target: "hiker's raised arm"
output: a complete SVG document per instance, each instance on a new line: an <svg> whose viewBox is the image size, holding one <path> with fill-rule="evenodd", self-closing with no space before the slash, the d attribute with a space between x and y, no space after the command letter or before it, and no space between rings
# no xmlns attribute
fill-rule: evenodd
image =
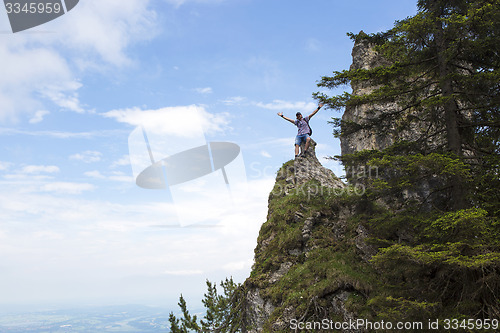
<svg viewBox="0 0 500 333"><path fill-rule="evenodd" d="M315 115L320 109L320 108L325 104L321 103L317 106L319 107L309 115L309 119Z"/></svg>
<svg viewBox="0 0 500 333"><path fill-rule="evenodd" d="M295 121L289 118L284 116L282 112L278 112L277 115L290 122L293 124L295 124Z"/></svg>

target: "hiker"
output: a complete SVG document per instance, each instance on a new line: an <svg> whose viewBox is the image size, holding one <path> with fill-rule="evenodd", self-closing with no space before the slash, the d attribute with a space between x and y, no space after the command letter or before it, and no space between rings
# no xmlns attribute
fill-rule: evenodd
<svg viewBox="0 0 500 333"><path fill-rule="evenodd" d="M320 103L317 109L308 116L303 118L301 113L299 112L296 113L296 120L294 120L284 116L282 112L278 112L277 114L284 119L292 123L298 127L298 133L295 140L295 157L297 158L299 155L299 148L304 141L305 143L304 151L300 152L302 156L306 156L309 145L311 140L310 136L313 132L309 126L309 122L310 118L314 116L320 109L324 104Z"/></svg>

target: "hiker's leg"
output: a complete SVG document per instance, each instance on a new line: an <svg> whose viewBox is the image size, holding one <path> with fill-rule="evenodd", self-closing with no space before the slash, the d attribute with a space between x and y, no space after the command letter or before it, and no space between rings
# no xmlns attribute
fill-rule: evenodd
<svg viewBox="0 0 500 333"><path fill-rule="evenodd" d="M309 147L311 138L308 136L307 135L305 146L305 151L307 151Z"/></svg>
<svg viewBox="0 0 500 333"><path fill-rule="evenodd" d="M301 139L299 135L297 135L295 139L295 157L297 157L299 153L299 148L301 144Z"/></svg>

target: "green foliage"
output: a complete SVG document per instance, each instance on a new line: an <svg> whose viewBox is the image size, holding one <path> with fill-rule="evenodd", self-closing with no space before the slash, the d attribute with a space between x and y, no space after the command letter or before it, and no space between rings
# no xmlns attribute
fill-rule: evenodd
<svg viewBox="0 0 500 333"><path fill-rule="evenodd" d="M216 284L207 280L207 293L203 296L205 297L202 301L206 309L206 313L203 320L201 322L202 332L236 332L240 326L238 322L241 322L241 313L238 308L239 304L235 301L240 291L240 285L235 283L232 278L228 279L227 278L219 284L221 285L223 292L222 294L218 294Z"/></svg>
<svg viewBox="0 0 500 333"><path fill-rule="evenodd" d="M468 1L440 1L422 0L418 2L419 11L416 15L397 22L393 28L385 32L369 35L362 33L349 35L357 42L371 45L381 59L379 65L369 68L353 68L342 71L335 71L331 77L324 76L318 86L332 88L348 85L370 87L361 93L345 93L333 97L320 92L313 95L324 102L332 109L339 110L364 106L367 114L363 117L355 120L333 118L334 135L346 138L362 130L376 132L378 136L387 135L392 138L396 147L411 133L413 146L408 151L386 150L383 156L371 162L389 165L392 161L389 156L396 155L401 159L410 155L421 154L415 161L394 161L406 163L408 167L416 167L401 171L413 173L420 163L427 170L433 158L442 165L445 159L453 159L446 167L447 176L440 178L443 193L450 198L450 207L454 209L468 208L479 201L498 209L498 195L494 194L496 201L488 200L495 186L499 185L498 168L500 161L500 84L500 0ZM402 178L399 188L424 183L435 174L423 175L419 171L412 180ZM396 108L379 112L387 103L396 104ZM376 187L383 188L393 184L378 183ZM342 156L344 164L349 165L348 156ZM463 172L467 172L469 176L464 178Z"/></svg>
<svg viewBox="0 0 500 333"><path fill-rule="evenodd" d="M469 209L451 212L442 215L435 219L431 219L426 223L428 226L424 230L423 236L424 240L429 241L448 242L453 241L465 241L479 245L483 243L500 246L500 240L499 235L495 233L499 227L497 219L489 217L486 210L478 208Z"/></svg>
<svg viewBox="0 0 500 333"><path fill-rule="evenodd" d="M418 14L395 23L393 29L375 34L349 34L358 45L370 46L379 58L378 65L371 68L351 68L323 77L318 86L331 89L351 84L354 92L332 96L322 93L314 93L316 98L326 103L333 110L363 108L365 114L347 119L333 118L334 135L347 140L360 133L371 133L379 138L389 138L390 145L380 150L362 151L339 157L348 171L364 166L377 168L377 177L357 178L354 171L346 175L351 184L361 183L366 187L365 204L357 216L359 222L371 231L367 242L379 249L372 259L373 266L380 275L379 283L372 285L365 305L376 318L394 321L421 320L425 318L494 318L500 315L500 195L500 22L500 0L494 0L418 0Z"/></svg>
<svg viewBox="0 0 500 333"><path fill-rule="evenodd" d="M378 317L390 322L421 322L426 323L431 318L436 318L436 312L439 311L439 303L431 303L424 301L418 301L406 299L402 297L395 298L391 296L379 296L371 298L368 302L368 304L378 315Z"/></svg>
<svg viewBox="0 0 500 333"><path fill-rule="evenodd" d="M169 315L170 329L172 333L186 333L194 331L199 332L200 328L197 322L197 315L192 316L189 314L189 310L187 309L187 305L182 295L181 295L179 299L179 303L178 304L181 309L183 316L179 321L172 312Z"/></svg>
<svg viewBox="0 0 500 333"><path fill-rule="evenodd" d="M500 313L500 246L500 219L489 214L486 210L479 208L472 208L452 212L420 214L381 212L367 221L373 228L374 237L378 237L379 252L371 259L375 268L384 273L381 286L377 290L377 295L370 299L369 303L380 318L406 320L409 312L396 303L401 301L405 304L414 304L412 319L416 320L425 316L429 317L427 309L421 305L431 304L433 318L448 318L460 316L479 318L492 318ZM403 242L395 235L403 233L401 227L406 224L414 237ZM385 228L378 224L383 218L393 228Z"/></svg>
<svg viewBox="0 0 500 333"><path fill-rule="evenodd" d="M172 313L169 315L170 329L172 333L205 332L215 332L226 333L240 332L245 329L244 320L244 314L242 310L242 300L241 296L244 291L241 285L234 282L232 278L227 278L219 283L222 288L222 293L218 294L217 285L207 280L207 291L202 302L206 310L203 320L198 321L197 315L191 316L183 296L181 295L178 304L181 310L183 317L179 319Z"/></svg>
<svg viewBox="0 0 500 333"><path fill-rule="evenodd" d="M296 317L305 320L321 320L325 318L342 320L331 309L331 301L342 290L349 290L349 309L358 313L366 312L366 295L370 293L377 280L375 271L360 258L354 240L359 220L338 220L345 207L356 206L360 197L347 190L337 193L328 189L316 191L317 195L308 195L309 186L317 189L318 184L312 181L303 185L303 191L292 191L287 195L270 195L268 220L262 227L259 235L251 277L247 279L246 284L259 288L261 297L278 306L265 325L269 325L283 316L287 309L293 309ZM284 186L286 179L279 170L276 187ZM340 227L344 231L338 235L332 232ZM265 326L264 331L272 331L271 326ZM304 232L310 234L306 239L303 235ZM288 162L282 168L291 167ZM278 279L276 274L283 274Z"/></svg>
<svg viewBox="0 0 500 333"><path fill-rule="evenodd" d="M387 199L399 191L404 191L418 185L413 179L417 176L451 177L457 175L474 183L471 167L453 154L432 154L399 155L392 152L411 151L412 143L403 142L390 148L391 154L381 151L363 151L347 157L352 161L378 167L378 172L386 177L368 179L366 196L329 194L307 197L306 191L280 195L276 192L270 195L268 221L262 226L255 254L256 262L247 283L259 288L261 297L278 306L266 325L278 320L287 309L293 308L297 317L306 320L322 320L327 312L330 319L337 315L331 312L331 299L340 290L350 290L345 307L363 318L396 321L426 321L430 318L458 318L462 317L491 318L498 310L500 287L500 225L497 217L485 208L471 208L446 212L420 209L420 204L405 203L398 211L373 202L378 198ZM357 228L361 224L370 230L371 238L364 241L379 249L372 261L372 267L360 258L356 245ZM331 223L314 223L309 240L304 241L302 234L307 219L317 219L319 215ZM339 214L344 209L357 213L345 222L339 222ZM280 270L284 275L270 284L270 278ZM287 178L278 176L276 186L283 186ZM342 233L341 237L333 231L340 228ZM283 263L289 263L289 269L283 270Z"/></svg>

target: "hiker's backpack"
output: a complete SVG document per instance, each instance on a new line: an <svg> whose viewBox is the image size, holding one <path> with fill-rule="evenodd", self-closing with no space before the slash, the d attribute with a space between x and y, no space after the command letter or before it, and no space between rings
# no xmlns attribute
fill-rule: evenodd
<svg viewBox="0 0 500 333"><path fill-rule="evenodd" d="M312 136L312 129L309 124L309 118L306 122L309 128L309 131L308 135L311 136ZM304 119L305 121L305 118Z"/></svg>

